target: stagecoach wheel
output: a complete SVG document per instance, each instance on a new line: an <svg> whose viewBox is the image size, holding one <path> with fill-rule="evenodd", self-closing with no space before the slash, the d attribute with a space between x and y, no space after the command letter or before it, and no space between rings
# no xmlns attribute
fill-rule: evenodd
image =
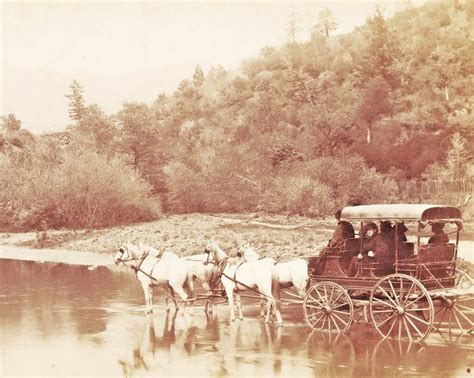
<svg viewBox="0 0 474 378"><path fill-rule="evenodd" d="M435 314L435 328L440 332L444 331L455 334L472 333L474 329L473 322L474 324L474 309L473 307L474 299L472 295L459 295L455 296L442 296L439 301L439 307L437 307Z"/></svg>
<svg viewBox="0 0 474 378"><path fill-rule="evenodd" d="M369 303L370 309L370 315L374 326L381 336L391 338L413 342L422 342L429 334L433 326L434 318L434 310L432 300L428 292L422 284L416 279L410 276L403 274L391 274L381 279L377 282L372 290Z"/></svg>
<svg viewBox="0 0 474 378"><path fill-rule="evenodd" d="M307 293L303 304L304 308L305 318L309 326L314 329L326 332L347 332L350 327L353 320L354 310L352 301L346 290L341 286L332 282L321 282L312 286Z"/></svg>
<svg viewBox="0 0 474 378"><path fill-rule="evenodd" d="M474 321L474 313L473 280L468 274L460 270L456 269L455 274L455 286L456 292L451 295L443 295L439 297L437 303L438 305L435 312L435 320L434 327L440 332L446 331L450 334L463 334L467 332L472 333L474 329L473 323Z"/></svg>
<svg viewBox="0 0 474 378"><path fill-rule="evenodd" d="M466 289L470 289L473 285L474 281L471 277L470 275L463 271L456 268L455 273L455 288L457 289L461 289L465 290Z"/></svg>

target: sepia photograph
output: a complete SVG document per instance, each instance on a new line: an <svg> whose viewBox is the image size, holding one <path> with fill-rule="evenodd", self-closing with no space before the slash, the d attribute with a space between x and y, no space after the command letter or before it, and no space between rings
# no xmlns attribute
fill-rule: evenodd
<svg viewBox="0 0 474 378"><path fill-rule="evenodd" d="M474 371L474 0L237 0L151 1L129 0L0 0L0 377L62 377L471 377Z"/></svg>

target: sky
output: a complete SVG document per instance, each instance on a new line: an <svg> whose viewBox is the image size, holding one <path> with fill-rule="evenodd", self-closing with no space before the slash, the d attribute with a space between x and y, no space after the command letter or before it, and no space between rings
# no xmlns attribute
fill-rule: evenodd
<svg viewBox="0 0 474 378"><path fill-rule="evenodd" d="M300 26L297 38L301 41L308 39L310 27L316 23L319 12L327 7L332 11L338 23L337 34L347 33L364 24L367 17L373 14L376 4L383 4L387 17L400 7L404 0L275 2L267 1L208 2L200 1L185 2L91 1L28 2L0 0L0 56L1 60L0 81L0 115L15 114L22 122L22 127L35 133L63 130L69 123L65 94L69 93L69 86L74 79L78 80L84 89L86 104L96 103L107 113L111 114L120 110L123 102L128 101L151 103L161 92L172 93L181 80L191 78L195 67L198 63L206 73L210 67L220 65L227 69L237 69L243 60L257 56L261 48L268 46L278 46L286 41L288 16L294 11Z"/></svg>

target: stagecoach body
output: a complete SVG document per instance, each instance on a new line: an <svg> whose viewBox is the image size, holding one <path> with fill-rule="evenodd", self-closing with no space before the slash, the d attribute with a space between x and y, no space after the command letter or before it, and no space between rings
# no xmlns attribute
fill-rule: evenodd
<svg viewBox="0 0 474 378"><path fill-rule="evenodd" d="M384 204L347 207L342 210L341 219L353 223L359 223L361 229L366 222L387 221L393 222L399 228L402 221L415 227L415 241L399 242L397 228L394 232L394 242L393 261L373 262L365 260L356 263L356 275L348 276L348 266L363 249L363 237L348 239L338 248L327 248L323 251L325 258L323 266L312 264L318 260L310 258L309 267L312 284L304 301L305 317L310 327L330 332L347 332L358 313L373 325L383 337L421 341L427 337L433 328L464 333L471 333L473 329L473 311L472 307L473 291L472 279L468 275L457 269L457 253L462 223L460 210L454 207L434 205L408 204ZM421 239L424 234L423 230L427 225L437 222L449 224L455 235L454 242L450 243L423 245Z"/></svg>

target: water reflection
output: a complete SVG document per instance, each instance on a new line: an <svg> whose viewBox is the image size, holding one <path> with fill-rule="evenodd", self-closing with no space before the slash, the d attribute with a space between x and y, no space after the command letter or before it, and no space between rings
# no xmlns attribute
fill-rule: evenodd
<svg viewBox="0 0 474 378"><path fill-rule="evenodd" d="M244 321L229 322L227 305L217 306L215 316L206 316L199 306L192 316L174 312L166 313L162 307L157 307L154 316L144 315L143 294L133 275L109 272L106 268L89 271L85 268L11 261L0 261L0 295L2 334L0 340L4 375L93 375L134 376L138 375L273 376L340 376L355 375L372 376L405 374L416 375L460 375L473 365L471 336L455 338L434 333L423 345L383 341L369 326L356 324L349 335L342 335L318 333L301 326L301 308L286 308L283 313L286 323L284 328L264 324L258 317L258 304L244 304Z"/></svg>

